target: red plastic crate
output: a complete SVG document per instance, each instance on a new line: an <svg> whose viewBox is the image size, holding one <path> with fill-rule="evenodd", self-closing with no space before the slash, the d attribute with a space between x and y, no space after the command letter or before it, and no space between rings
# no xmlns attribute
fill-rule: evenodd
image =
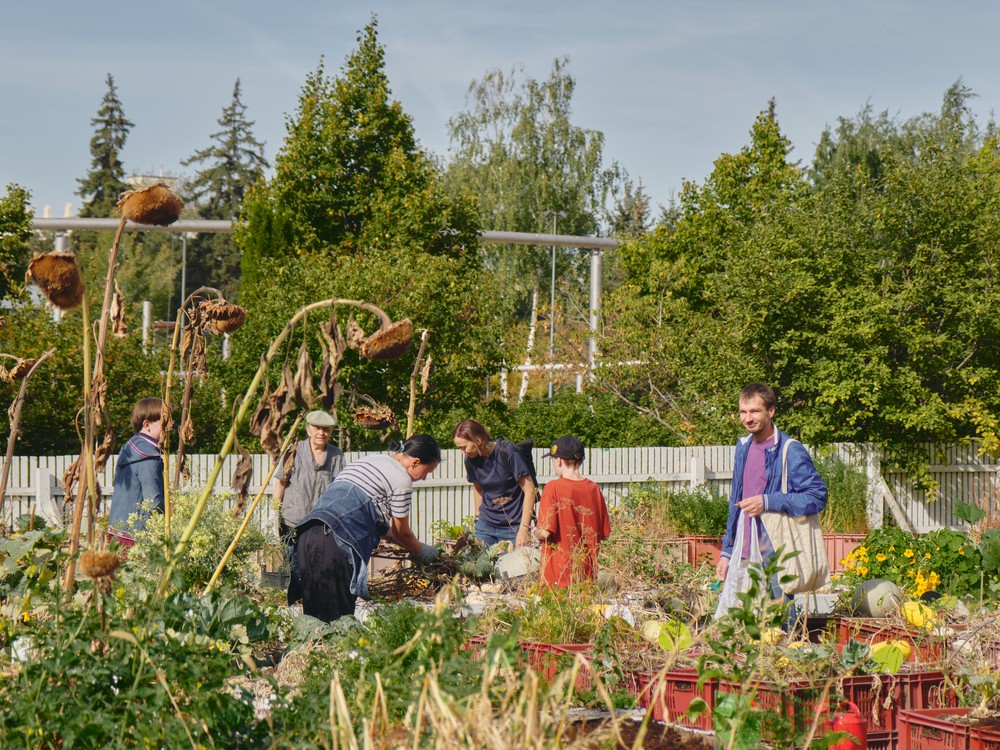
<svg viewBox="0 0 1000 750"><path fill-rule="evenodd" d="M552 680L564 665L573 659L576 654L588 655L593 650L593 644L551 644L532 642L520 642L519 644L527 656L528 666L536 671L547 680ZM589 686L589 675L582 669L577 678L577 687L583 689Z"/></svg>
<svg viewBox="0 0 1000 750"><path fill-rule="evenodd" d="M688 562L695 567L705 564L717 565L721 555L721 537L715 536L704 536L690 535L684 537L688 545Z"/></svg>
<svg viewBox="0 0 1000 750"><path fill-rule="evenodd" d="M971 747L971 727L967 725L957 724L947 720L946 716L966 715L970 708L939 708L937 709L904 709L899 712L899 729L898 746L899 750L979 750L979 746Z"/></svg>
<svg viewBox="0 0 1000 750"><path fill-rule="evenodd" d="M972 726L970 733L970 746L971 750L1000 750L1000 727L996 726L984 727L980 727Z"/></svg>
<svg viewBox="0 0 1000 750"><path fill-rule="evenodd" d="M838 644L845 645L852 638L856 641L872 644L879 642L893 640L902 640L910 643L912 651L907 661L939 662L946 656L946 645L943 639L928 634L918 633L899 626L888 624L883 618L837 617L838 632Z"/></svg>
<svg viewBox="0 0 1000 750"><path fill-rule="evenodd" d="M898 732L892 731L890 732L869 732L867 738L867 750L897 750L898 738Z"/></svg>
<svg viewBox="0 0 1000 750"><path fill-rule="evenodd" d="M901 707L907 709L924 709L953 707L957 705L957 697L954 691L946 686L944 673L937 671L920 671L918 672L902 672L897 675L902 691L902 700Z"/></svg>
<svg viewBox="0 0 1000 750"><path fill-rule="evenodd" d="M715 680L708 680L700 691L697 686L698 675L696 670L671 670L655 674L651 673L636 673L639 692L639 705L648 709L653 720L686 727L711 730L713 726L712 711L714 704ZM702 698L707 703L707 710L694 720L687 719L687 711L696 698Z"/></svg>

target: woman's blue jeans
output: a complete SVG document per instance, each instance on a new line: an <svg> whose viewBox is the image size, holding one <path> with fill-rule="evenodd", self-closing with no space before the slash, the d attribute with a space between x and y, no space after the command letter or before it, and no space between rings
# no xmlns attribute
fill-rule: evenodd
<svg viewBox="0 0 1000 750"><path fill-rule="evenodd" d="M490 547L502 541L510 541L512 545L516 543L518 528L509 525L499 526L492 525L481 519L477 519L475 525L474 530L476 538L483 543L486 547Z"/></svg>

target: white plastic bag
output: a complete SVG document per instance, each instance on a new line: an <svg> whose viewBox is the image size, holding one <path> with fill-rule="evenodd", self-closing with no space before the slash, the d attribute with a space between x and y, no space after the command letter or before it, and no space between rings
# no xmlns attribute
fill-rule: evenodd
<svg viewBox="0 0 1000 750"><path fill-rule="evenodd" d="M757 566L759 578L766 590L767 582L763 580L763 561L759 543L759 531L753 518L745 518L741 510L737 518L735 538L727 574L720 593L719 602L714 617L717 620L721 619L729 610L740 606L738 595L747 591L752 584L750 570L752 566ZM747 559L742 558L743 541L745 533L744 523L750 523L750 550Z"/></svg>

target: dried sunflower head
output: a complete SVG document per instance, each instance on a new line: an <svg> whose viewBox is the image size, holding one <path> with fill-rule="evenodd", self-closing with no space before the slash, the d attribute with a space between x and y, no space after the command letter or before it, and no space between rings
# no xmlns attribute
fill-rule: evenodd
<svg viewBox="0 0 1000 750"><path fill-rule="evenodd" d="M184 204L161 180L153 184L138 190L128 191L121 195L116 206L120 213L127 219L135 223L151 225L166 226L175 222L179 217Z"/></svg>
<svg viewBox="0 0 1000 750"><path fill-rule="evenodd" d="M392 411L388 406L381 404L377 404L372 407L363 406L357 409L354 413L353 418L356 424L367 429L378 430L397 427L397 421Z"/></svg>
<svg viewBox="0 0 1000 750"><path fill-rule="evenodd" d="M96 550L88 549L81 554L80 559L80 565L82 573L90 578L94 579L112 575L122 562L117 555L108 550Z"/></svg>
<svg viewBox="0 0 1000 750"><path fill-rule="evenodd" d="M30 260L25 280L36 283L50 302L62 310L72 309L82 303L85 287L75 253L67 251L52 251L38 254Z"/></svg>
<svg viewBox="0 0 1000 750"><path fill-rule="evenodd" d="M28 373L38 360L36 359L25 359L19 358L14 366L8 370L4 370L6 373L4 379L10 382L15 382L21 380L26 377Z"/></svg>
<svg viewBox="0 0 1000 750"><path fill-rule="evenodd" d="M222 301L205 300L200 303L200 307L203 318L204 331L218 335L235 332L244 322L246 317L246 309L240 306Z"/></svg>
<svg viewBox="0 0 1000 750"><path fill-rule="evenodd" d="M413 336L413 325L409 319L403 319L379 330L365 340L360 349L361 354L369 360L391 360L396 359L403 355L410 346Z"/></svg>

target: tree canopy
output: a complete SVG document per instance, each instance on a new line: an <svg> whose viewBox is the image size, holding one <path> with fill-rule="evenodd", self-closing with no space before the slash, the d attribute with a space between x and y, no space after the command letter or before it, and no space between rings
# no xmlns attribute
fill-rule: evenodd
<svg viewBox="0 0 1000 750"><path fill-rule="evenodd" d="M249 380L264 346L301 305L332 297L362 299L381 305L394 319L410 317L416 329L430 329L429 352L435 363L434 388L421 403L421 409L436 403L470 404L476 401L486 376L499 367L498 341L502 338L503 317L482 301L490 299L490 282L476 253L479 229L470 201L449 197L440 186L432 160L417 147L410 119L391 96L384 68L384 52L373 20L359 35L357 48L348 58L340 77L328 78L322 66L307 78L270 180L257 183L248 193L236 239L244 251L242 301L249 309L248 321L234 336L234 354L230 362L231 392L239 392ZM399 414L407 403L412 356L388 364L365 363L349 350L341 372L346 387L386 402ZM319 354L315 335L300 333L295 338L311 349L314 362ZM376 322L363 313L357 320L370 334ZM355 431L356 441L378 439L374 435Z"/></svg>
<svg viewBox="0 0 1000 750"><path fill-rule="evenodd" d="M106 81L107 89L97 114L90 122L95 131L90 143L91 164L87 175L78 181L79 185L78 195L85 200L79 216L101 218L111 217L120 194L129 188L124 180L125 174L120 155L130 131L134 124L126 118L112 75L108 74Z"/></svg>
<svg viewBox="0 0 1000 750"><path fill-rule="evenodd" d="M988 447L997 448L996 415L1000 413L998 330L990 310L996 306L999 156L995 136L980 140L964 102L969 93L958 84L946 93L941 112L900 123L872 116L868 108L821 139L810 182L804 169L792 162L772 105L756 119L749 144L736 155L722 155L703 185L685 184L676 223L622 247L630 281L609 300L602 351L605 359L642 360L642 366L615 369L604 385L669 425L685 441L710 442L733 437L740 429L732 417L739 388L754 379L769 382L780 392L780 423L813 444L840 441L875 442L906 464L924 441L982 437Z"/></svg>

